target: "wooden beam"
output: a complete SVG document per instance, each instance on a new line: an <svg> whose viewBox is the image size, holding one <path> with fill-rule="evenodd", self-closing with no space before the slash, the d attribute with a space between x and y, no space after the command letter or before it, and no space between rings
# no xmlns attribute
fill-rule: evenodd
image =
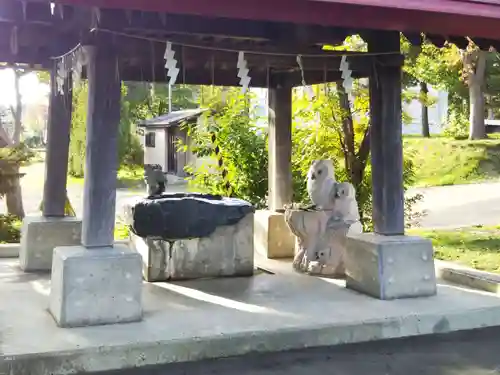
<svg viewBox="0 0 500 375"><path fill-rule="evenodd" d="M97 6L105 8L138 10L154 12L163 12L171 14L185 14L212 17L222 17L265 21L288 22L299 24L313 24L326 26L388 30L395 30L419 32L427 32L446 35L466 35L494 39L500 38L500 30L497 26L498 22L496 14L500 14L500 6L491 4L487 6L491 11L480 14L446 12L434 12L421 8L417 10L403 9L399 7L393 8L382 6L366 6L358 4L336 2L293 0L254 0L250 2L235 2L231 0L193 0L187 1L165 0L63 0L61 3L84 6Z"/></svg>
<svg viewBox="0 0 500 375"><path fill-rule="evenodd" d="M8 51L0 50L0 63L15 64L25 64L31 66L39 66L43 69L47 70L51 69L52 63L49 57L50 53L40 53L40 51L30 50L24 49L20 49L18 54L13 54Z"/></svg>
<svg viewBox="0 0 500 375"><path fill-rule="evenodd" d="M43 215L47 217L64 217L67 194L66 190L66 186L68 166L72 105L72 76L69 74L63 85L63 94L58 91L56 80L58 66L54 61L51 72L49 114L48 118L47 137L47 149L45 161L45 177L43 199Z"/></svg>
<svg viewBox="0 0 500 375"><path fill-rule="evenodd" d="M51 15L50 4L40 1L3 0L4 4L0 9L0 22L7 22L19 24L39 23L53 26L66 30L70 27L81 31L96 27L118 31L138 31L153 35L164 35L169 34L240 38L256 40L272 40L292 46L297 44L308 45L321 43L326 44L336 44L340 43L353 32L346 28L335 28L315 25L295 24L288 22L272 22L216 17L203 17L196 15L175 14L132 10L99 8L99 15L97 24L90 7L86 6L73 6L57 3Z"/></svg>
<svg viewBox="0 0 500 375"><path fill-rule="evenodd" d="M178 84L203 85L232 86L239 86L240 79L237 75L237 69L216 70L206 69L197 69L183 70L181 69L176 82ZM163 64L155 66L155 68L149 67L146 69L136 67L124 66L120 67L120 73L124 81L155 82L168 82L169 78ZM264 88L268 87L268 80L266 71L257 71L252 74L251 86ZM269 85L275 85L272 75L269 80Z"/></svg>
<svg viewBox="0 0 500 375"><path fill-rule="evenodd" d="M41 1L34 1L6 0L2 0L2 6L0 6L0 22L7 22L19 24L40 24L51 25L54 21L51 11L51 7L50 3Z"/></svg>
<svg viewBox="0 0 500 375"><path fill-rule="evenodd" d="M38 24L32 25L18 25L11 23L0 23L0 46L10 46L12 33L16 28L17 38L17 43L21 46L37 47L51 43L56 39L58 35L55 29L52 28L45 25Z"/></svg>
<svg viewBox="0 0 500 375"><path fill-rule="evenodd" d="M274 211L278 209L283 209L284 205L292 202L293 191L291 157L292 149L292 137L291 133L292 117L292 92L291 88L269 89L269 106L270 110L269 117L269 175L268 204L269 210Z"/></svg>
<svg viewBox="0 0 500 375"><path fill-rule="evenodd" d="M287 22L271 22L219 17L205 17L194 15L136 11L129 11L113 9L101 9L100 13L99 28L123 31L138 31L147 32L151 35L162 35L169 34L188 35L207 36L244 39L276 41L280 44L289 45L335 44L343 42L346 37L353 33L348 29L302 24L295 24Z"/></svg>
<svg viewBox="0 0 500 375"><path fill-rule="evenodd" d="M88 248L101 247L112 247L114 243L114 234L116 199L116 190L118 162L118 140L120 113L121 82L118 69L117 57L113 50L101 40L96 46L86 47L89 58L89 67L88 106L84 190L84 201L82 221L82 245Z"/></svg>
<svg viewBox="0 0 500 375"><path fill-rule="evenodd" d="M372 213L375 233L385 235L404 235L404 201L402 128L401 67L378 66L374 70L369 84L370 98L370 111L371 125L370 138L372 173L373 209ZM390 51L400 47L399 32L378 32L370 35L367 39L369 52L378 53Z"/></svg>
<svg viewBox="0 0 500 375"><path fill-rule="evenodd" d="M214 70L201 68L195 68L193 69L181 70L176 82L178 84L203 85L230 86L239 86L239 80L237 69L218 69ZM250 86L263 88L274 87L286 87L290 88L295 87L302 86L302 74L298 71L285 72L274 71L270 71L269 78L266 70L259 69L250 71L251 81ZM169 80L163 65L157 65L153 68L149 66L142 67L121 66L120 70L123 81L164 82L168 82ZM326 74L321 71L305 71L306 83L310 85L328 82L337 82L341 77L341 72L335 71L331 71ZM362 78L370 76L370 71L362 74L353 74L353 78Z"/></svg>
<svg viewBox="0 0 500 375"><path fill-rule="evenodd" d="M298 69L297 55L288 51L282 51L279 46L270 46L263 48L262 54L259 54L259 48L255 46L248 51L248 45L244 43L240 44L228 44L221 47L217 43L211 44L198 43L197 45L188 43L189 46L173 45L178 63L189 69L202 67L209 68L213 65L216 69L220 68L224 69L230 68L236 64L238 51L247 51L245 58L249 67L264 69L268 67L276 69ZM405 58L398 52L376 56L371 56L361 52L348 52L315 50L314 57L306 55L301 56L303 65L305 70L328 71L339 71L342 54L349 53L348 59L350 67L353 72L360 72L365 75L371 71L373 66L378 64L386 66L402 66ZM115 37L114 42L116 47L120 52L121 58L125 61L130 60L132 65L151 66L153 60L157 64L164 64L163 58L165 47L165 43L153 42L129 38ZM211 50L211 48L225 48L227 47L235 51ZM283 55L273 55L273 53L279 54Z"/></svg>

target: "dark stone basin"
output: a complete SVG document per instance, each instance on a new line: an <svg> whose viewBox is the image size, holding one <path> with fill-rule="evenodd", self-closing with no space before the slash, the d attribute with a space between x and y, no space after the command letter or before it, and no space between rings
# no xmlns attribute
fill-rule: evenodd
<svg viewBox="0 0 500 375"><path fill-rule="evenodd" d="M254 207L249 203L240 199L223 197L215 195L196 193L166 193L158 196L151 196L141 200L131 207L131 212L127 215L132 231L140 237L159 238L166 240L184 239L209 236L220 226L237 224L240 220L248 214L254 212Z"/></svg>

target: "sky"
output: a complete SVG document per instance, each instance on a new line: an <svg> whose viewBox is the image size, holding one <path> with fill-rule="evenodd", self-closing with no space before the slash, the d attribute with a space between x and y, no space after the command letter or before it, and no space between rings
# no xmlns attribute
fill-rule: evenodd
<svg viewBox="0 0 500 375"><path fill-rule="evenodd" d="M47 84L39 82L36 73L29 73L21 78L20 85L23 104L36 104L48 100L49 87ZM14 76L13 71L9 69L2 69L0 72L0 106L8 106L15 103Z"/></svg>

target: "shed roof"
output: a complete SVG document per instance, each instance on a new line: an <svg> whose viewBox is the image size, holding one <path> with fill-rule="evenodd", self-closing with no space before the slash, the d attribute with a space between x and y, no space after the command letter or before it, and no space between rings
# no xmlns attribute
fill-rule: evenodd
<svg viewBox="0 0 500 375"><path fill-rule="evenodd" d="M145 120L138 124L139 127L152 128L166 128L174 126L177 126L184 121L195 119L208 110L207 108L200 108L196 109L191 109L175 111L169 113L164 115L159 116L155 118Z"/></svg>

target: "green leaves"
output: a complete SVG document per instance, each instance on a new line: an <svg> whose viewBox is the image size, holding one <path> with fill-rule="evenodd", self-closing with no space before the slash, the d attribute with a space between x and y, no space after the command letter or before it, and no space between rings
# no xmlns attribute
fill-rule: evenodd
<svg viewBox="0 0 500 375"><path fill-rule="evenodd" d="M369 156L369 99L367 82L362 80L356 80L354 86L354 102L350 103L350 109L345 108L347 103L341 101L342 92L338 90L335 84L321 85L317 91L317 99L312 103L297 90L294 97L293 114L294 112L292 163L294 182L294 201L302 203L309 203L305 184L307 172L313 160L318 159L330 159L334 162L336 177L339 181L350 181L356 189L358 204L362 221L366 230L370 230L372 226L371 217L372 207L371 170ZM414 168L411 156L405 155L404 170L404 181L405 187L410 186L414 178ZM407 218L411 220L415 218L412 208L419 197L415 197L405 202L405 210Z"/></svg>
<svg viewBox="0 0 500 375"><path fill-rule="evenodd" d="M235 88L205 87L202 92L201 99L205 106L212 110L205 113L202 118L202 124L195 128L191 128L188 132L192 138L192 150L199 158L203 158L203 163L197 166L191 166L188 171L194 176L190 185L202 190L217 194L226 195L226 190L224 176L225 172L233 191L233 195L239 198L247 200L259 208L265 207L268 185L267 173L268 175L267 134L257 126L258 117L255 111L255 106L250 105L252 94L240 95L241 88ZM215 147L219 148L223 163L222 167L218 167L214 152ZM212 141L212 134L215 134L215 142Z"/></svg>
<svg viewBox="0 0 500 375"><path fill-rule="evenodd" d="M6 193L10 191L12 187L12 183L19 177L19 167L28 162L34 158L35 154L32 150L23 143L22 143L14 147L8 147L0 148L0 198L4 197Z"/></svg>

